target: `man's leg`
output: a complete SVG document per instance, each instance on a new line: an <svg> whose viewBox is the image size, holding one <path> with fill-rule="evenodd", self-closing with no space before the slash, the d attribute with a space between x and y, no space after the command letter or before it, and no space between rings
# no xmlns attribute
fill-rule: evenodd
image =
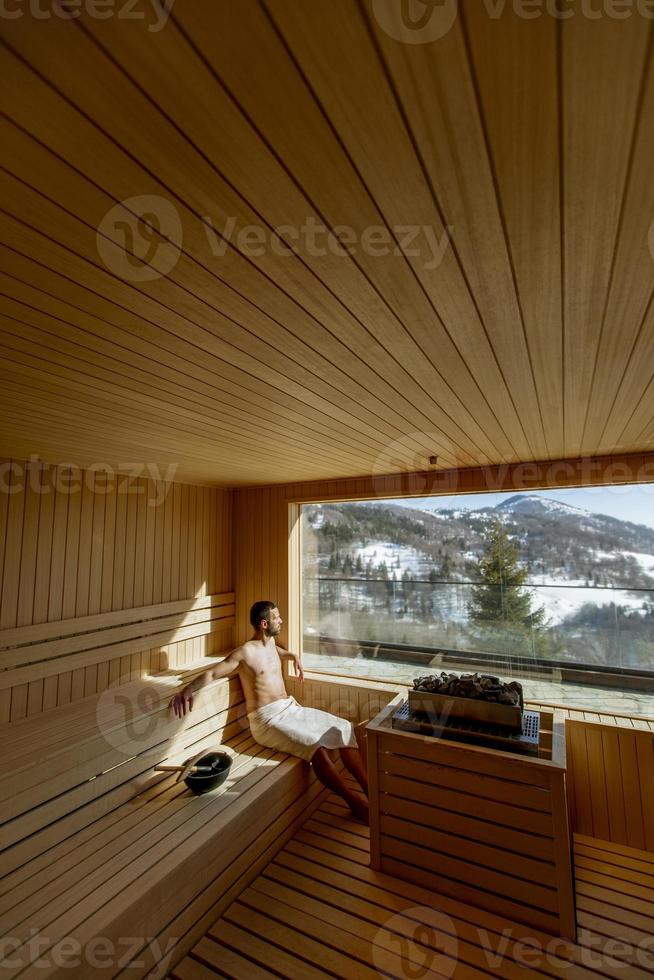
<svg viewBox="0 0 654 980"><path fill-rule="evenodd" d="M311 764L318 779L328 788L344 799L354 815L368 824L368 802L347 787L340 774L331 761L326 749L319 747L314 754L311 760Z"/></svg>
<svg viewBox="0 0 654 980"><path fill-rule="evenodd" d="M350 747L344 747L339 750L341 758L345 766L353 776L361 787L366 796L368 795L368 783L367 774L361 753L358 748Z"/></svg>

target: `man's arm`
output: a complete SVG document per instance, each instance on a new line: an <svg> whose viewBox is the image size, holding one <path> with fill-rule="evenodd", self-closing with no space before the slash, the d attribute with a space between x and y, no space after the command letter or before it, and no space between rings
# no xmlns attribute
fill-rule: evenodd
<svg viewBox="0 0 654 980"><path fill-rule="evenodd" d="M288 661L292 661L295 665L300 681L304 681L304 676L302 664L299 656L286 650L278 644L275 645L279 656L282 661L286 660Z"/></svg>
<svg viewBox="0 0 654 980"><path fill-rule="evenodd" d="M234 650L221 662L198 675L170 700L168 707L172 707L178 717L186 714L187 704L189 712L192 710L194 694L210 683L221 678L228 676L238 669L242 661L242 648L240 647Z"/></svg>

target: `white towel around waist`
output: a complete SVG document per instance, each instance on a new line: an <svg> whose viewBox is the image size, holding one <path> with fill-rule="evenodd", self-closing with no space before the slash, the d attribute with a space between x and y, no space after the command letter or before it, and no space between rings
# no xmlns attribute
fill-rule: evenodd
<svg viewBox="0 0 654 980"><path fill-rule="evenodd" d="M290 695L270 703L247 715L253 737L258 743L284 753L295 755L310 761L317 748L336 749L346 747L357 747L353 724L345 719L318 709L303 707Z"/></svg>

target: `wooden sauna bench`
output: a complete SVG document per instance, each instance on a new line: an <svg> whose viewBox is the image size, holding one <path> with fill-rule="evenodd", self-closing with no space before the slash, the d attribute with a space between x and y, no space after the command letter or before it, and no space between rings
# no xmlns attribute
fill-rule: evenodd
<svg viewBox="0 0 654 980"><path fill-rule="evenodd" d="M391 728L391 714L404 697L400 694L367 725L368 763L370 786L370 839L372 868L552 934L574 940L576 934L570 832L566 797L564 724L554 711L541 710L540 758Z"/></svg>
<svg viewBox="0 0 654 980"><path fill-rule="evenodd" d="M2 965L3 978L141 976L158 965L160 976L203 934L207 913L212 919L251 879L326 795L303 761L258 746L249 735L239 681L221 680L203 690L190 715L178 720L166 705L179 684L180 673L173 675L142 679L26 719L0 726L0 768L3 782L0 806L0 935L13 941L3 948L10 961ZM170 773L154 772L157 763L176 764L218 743L228 746L234 758L227 782L211 793L196 797ZM111 945L111 968L87 962L84 951L102 936ZM61 968L60 954L51 952L66 936L80 945L79 966ZM23 942L36 934L47 939L38 952L48 966L33 966L34 953ZM185 682L198 670L182 673ZM201 669L217 661L207 658ZM109 958L103 952L94 962Z"/></svg>

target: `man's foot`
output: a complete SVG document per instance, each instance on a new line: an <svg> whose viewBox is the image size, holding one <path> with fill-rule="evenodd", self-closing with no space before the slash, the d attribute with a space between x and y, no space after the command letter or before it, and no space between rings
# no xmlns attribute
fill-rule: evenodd
<svg viewBox="0 0 654 980"><path fill-rule="evenodd" d="M348 803L353 816L358 820L366 825L369 825L369 809L368 802L362 797L353 795L351 799Z"/></svg>

